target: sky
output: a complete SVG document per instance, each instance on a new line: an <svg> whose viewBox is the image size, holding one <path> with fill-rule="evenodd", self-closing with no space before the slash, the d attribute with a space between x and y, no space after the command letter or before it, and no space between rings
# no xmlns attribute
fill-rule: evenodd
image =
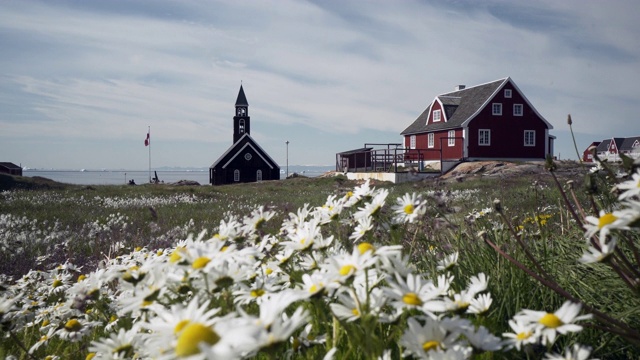
<svg viewBox="0 0 640 360"><path fill-rule="evenodd" d="M281 165L335 165L335 153L362 147L366 143L401 143L400 132L413 122L438 94L453 91L456 85L473 86L510 76L538 112L554 127L555 155L562 159L578 159L566 117L570 113L579 153L592 142L607 138L640 135L638 85L640 78L640 7L635 0L446 1L254 0L111 1L67 0L50 1L0 0L0 160L40 169L143 169L161 167L207 168L232 145L234 105L241 83L249 104L252 137ZM151 148L143 146L150 127Z"/></svg>

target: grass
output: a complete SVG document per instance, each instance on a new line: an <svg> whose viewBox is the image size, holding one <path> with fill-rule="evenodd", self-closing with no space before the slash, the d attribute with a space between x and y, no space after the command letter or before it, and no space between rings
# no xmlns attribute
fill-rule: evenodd
<svg viewBox="0 0 640 360"><path fill-rule="evenodd" d="M437 180L401 184L377 183L376 188L389 190L387 202L393 203L397 197L414 192L422 194L428 199L428 212L417 226L396 225L370 232L365 239L371 242L402 245L414 265L422 271L436 274L435 266L444 254L459 251L460 259L453 273L456 279L464 279L469 274L485 273L491 278L489 290L495 299L490 315L477 320L496 334L508 331L507 320L522 308L550 311L559 307L565 299L508 262L485 243L488 239L530 269L536 266L518 247L513 234L506 230L509 225L519 229L522 239L539 263L560 286L592 306L625 321L637 329L640 325L640 303L637 295L603 264L588 267L576 261L585 246L582 229L573 222L551 177L545 174L502 178L475 176L462 181L445 182ZM230 212L243 217L260 204L276 212L275 218L267 223L263 233L277 233L283 220L307 204L313 207L322 205L330 195L343 196L358 185L341 176L329 178L294 178L288 180L216 187L204 186L143 185L139 186L76 186L59 184L46 179L33 179L0 175L0 189L9 190L0 196L0 273L15 279L34 269L49 270L68 261L88 271L108 259L125 254L140 246L152 251L171 247L191 234L206 230L212 235ZM574 342L592 345L598 358L636 358L640 356L640 348L602 329L595 323L581 333L559 339L558 348ZM381 327L374 334L358 333L362 328L345 324L343 338L352 333L355 344L387 336L394 329ZM528 353L495 354L495 358L538 358L547 349L533 346ZM370 352L359 352L349 347L349 358L368 358L382 349L374 346ZM0 340L0 355L21 353L16 347ZM332 230L341 235L338 240L350 247L349 234L336 225ZM491 210L495 198L499 199L505 216L501 217ZM583 174L576 176L572 176L561 180L573 180L575 189L583 185ZM597 198L603 204L612 203L610 197L603 190ZM587 208L589 203L586 194L579 192L579 202ZM37 333L23 333L26 343L32 342ZM455 285L461 289L465 285L458 281Z"/></svg>

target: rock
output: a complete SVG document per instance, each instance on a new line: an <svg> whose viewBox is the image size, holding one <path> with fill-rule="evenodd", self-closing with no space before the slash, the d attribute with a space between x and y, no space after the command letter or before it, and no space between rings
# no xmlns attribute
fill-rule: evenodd
<svg viewBox="0 0 640 360"><path fill-rule="evenodd" d="M200 183L196 181L192 180L180 180L178 181L173 183L172 185L185 186L200 186Z"/></svg>

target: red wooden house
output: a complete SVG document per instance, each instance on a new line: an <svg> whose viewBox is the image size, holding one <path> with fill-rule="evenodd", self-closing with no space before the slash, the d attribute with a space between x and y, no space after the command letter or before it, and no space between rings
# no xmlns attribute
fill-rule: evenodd
<svg viewBox="0 0 640 360"><path fill-rule="evenodd" d="M540 160L545 158L547 154L553 154L553 136L548 133L554 127L542 117L516 85L510 77L471 87L459 85L455 91L438 95L416 120L402 132L406 149L405 160L411 161L472 160L498 159L503 160Z"/></svg>
<svg viewBox="0 0 640 360"><path fill-rule="evenodd" d="M594 162L594 158L592 149L597 149L597 148L601 142L597 141L593 141L583 152L583 154L582 158L583 162Z"/></svg>

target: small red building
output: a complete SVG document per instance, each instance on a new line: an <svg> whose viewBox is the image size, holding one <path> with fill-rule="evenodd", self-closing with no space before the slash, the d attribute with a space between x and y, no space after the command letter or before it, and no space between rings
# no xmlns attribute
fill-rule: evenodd
<svg viewBox="0 0 640 360"><path fill-rule="evenodd" d="M425 161L458 160L486 160L490 159L511 160L540 160L553 153L553 141L555 137L548 133L554 127L543 118L524 95L510 77L471 87L460 85L454 91L438 95L416 120L402 132L406 152L405 156L406 160L419 159Z"/></svg>
<svg viewBox="0 0 640 360"><path fill-rule="evenodd" d="M582 161L585 162L594 162L594 158L593 153L597 148L601 142L597 141L593 141L583 152ZM594 150L592 152L591 148L592 149Z"/></svg>
<svg viewBox="0 0 640 360"><path fill-rule="evenodd" d="M0 173L5 173L5 174L21 176L23 175L21 167L13 163L9 162L0 162Z"/></svg>

